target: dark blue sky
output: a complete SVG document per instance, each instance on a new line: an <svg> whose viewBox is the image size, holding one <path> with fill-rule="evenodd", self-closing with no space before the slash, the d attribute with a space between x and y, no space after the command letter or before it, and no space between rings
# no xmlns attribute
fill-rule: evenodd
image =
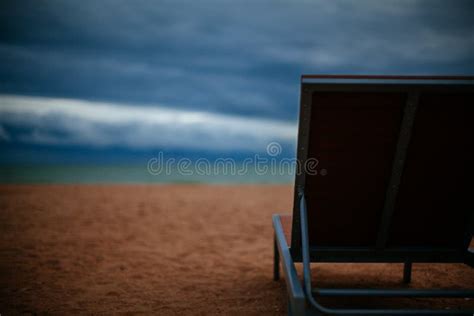
<svg viewBox="0 0 474 316"><path fill-rule="evenodd" d="M474 74L474 1L175 1L0 1L0 145L4 152L1 161L26 160L37 150L37 160L42 161L45 150L58 161L74 148L83 152L115 152L173 150L200 152L264 151L267 142L274 140L291 147L295 142L299 77L302 73L359 74Z"/></svg>

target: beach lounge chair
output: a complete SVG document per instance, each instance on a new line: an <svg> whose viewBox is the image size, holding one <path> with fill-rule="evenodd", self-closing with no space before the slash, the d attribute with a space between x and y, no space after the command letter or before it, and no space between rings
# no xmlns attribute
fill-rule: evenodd
<svg viewBox="0 0 474 316"><path fill-rule="evenodd" d="M415 309L346 309L322 306L321 297L339 297L343 300L348 297L429 297L474 298L474 290L414 289L406 286L394 289L354 288L345 289L319 288L317 278L312 285L310 262L366 263L404 263L403 282L410 283L412 263L464 263L473 266L474 258L469 246L473 233L474 189L474 77L358 76L304 75L301 82L300 109L297 151L298 165L295 183L293 216L273 215L273 223L275 236L274 255L274 279L279 280L281 265L287 287L290 315L473 315L473 311L450 309L437 310ZM303 263L301 282L294 263Z"/></svg>

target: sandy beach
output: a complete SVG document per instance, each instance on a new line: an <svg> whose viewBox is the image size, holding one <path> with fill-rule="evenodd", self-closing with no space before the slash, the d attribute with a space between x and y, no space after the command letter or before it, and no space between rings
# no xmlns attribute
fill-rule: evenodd
<svg viewBox="0 0 474 316"><path fill-rule="evenodd" d="M286 291L284 281L272 282L272 237L271 214L276 213L290 213L292 206L292 186L131 185L0 185L0 315L35 314L67 315L72 314L91 314L218 315L286 315ZM323 286L401 286L402 265L397 264L374 264L368 265L342 264L318 264L312 268ZM451 287L460 288L474 285L474 271L468 267L456 264L414 264L412 287ZM415 305L445 307L465 306L474 307L473 301L465 299L447 300L406 299L402 300L364 302L369 304L406 306ZM334 305L361 304L339 300L327 302Z"/></svg>

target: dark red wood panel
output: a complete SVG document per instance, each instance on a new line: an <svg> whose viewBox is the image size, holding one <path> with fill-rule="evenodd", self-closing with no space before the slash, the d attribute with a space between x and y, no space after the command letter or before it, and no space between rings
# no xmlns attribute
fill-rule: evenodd
<svg viewBox="0 0 474 316"><path fill-rule="evenodd" d="M392 161L396 145L403 112L407 97L406 93L371 92L315 92L312 99L311 122L308 156L319 160L318 170L325 169L328 175L307 175L305 188L308 208L308 219L310 244L320 246L374 246L385 197L386 188L391 172Z"/></svg>
<svg viewBox="0 0 474 316"><path fill-rule="evenodd" d="M421 95L400 189L392 223L389 246L397 247L401 246L452 247L462 245L465 238L464 228L467 223L468 212L472 212L474 195L474 174L473 170L474 158L474 94L470 93L432 93Z"/></svg>

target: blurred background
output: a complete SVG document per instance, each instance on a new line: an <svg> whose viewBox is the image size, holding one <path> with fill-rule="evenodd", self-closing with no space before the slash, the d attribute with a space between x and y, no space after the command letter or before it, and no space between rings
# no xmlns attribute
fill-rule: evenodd
<svg viewBox="0 0 474 316"><path fill-rule="evenodd" d="M233 159L238 166L247 158L256 155L268 156L267 145L273 142L280 146L277 155L269 155L274 159L295 158L300 74L363 74L474 75L474 1L464 1L157 1L3 1L0 5L0 183L195 182L292 182L291 175L255 175L254 171L243 175L210 174L189 176L175 172L157 175L149 172L149 161L162 154L165 160L186 158L194 162L202 158L212 162L219 158Z"/></svg>

